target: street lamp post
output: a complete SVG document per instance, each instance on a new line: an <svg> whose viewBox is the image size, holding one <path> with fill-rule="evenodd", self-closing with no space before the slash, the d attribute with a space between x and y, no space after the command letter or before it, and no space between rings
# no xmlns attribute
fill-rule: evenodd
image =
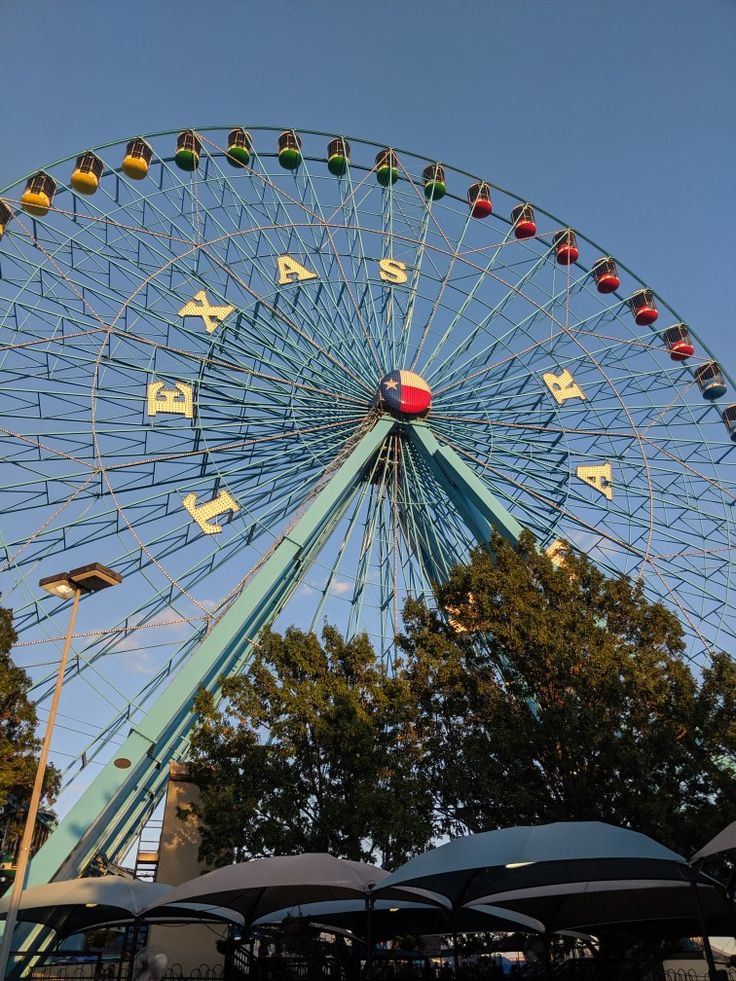
<svg viewBox="0 0 736 981"><path fill-rule="evenodd" d="M122 582L122 576L99 563L92 563L65 573L40 579L39 586L56 597L63 599L73 599L73 604L44 735L33 788L26 817L0 951L0 979L5 979L12 946L12 940L24 886L38 811L41 798L55 720L81 594L96 592Z"/></svg>

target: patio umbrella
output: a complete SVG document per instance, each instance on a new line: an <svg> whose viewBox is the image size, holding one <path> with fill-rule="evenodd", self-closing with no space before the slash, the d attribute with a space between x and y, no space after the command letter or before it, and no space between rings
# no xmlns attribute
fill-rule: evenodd
<svg viewBox="0 0 736 981"><path fill-rule="evenodd" d="M96 926L112 922L129 921L137 917L146 906L162 898L172 888L164 884L149 883L119 876L106 876L53 882L29 887L22 892L18 921L41 924L66 935ZM6 916L11 896L6 894L0 901L0 917Z"/></svg>
<svg viewBox="0 0 736 981"><path fill-rule="evenodd" d="M707 843L692 856L691 861L693 863L699 862L710 856L724 852L736 850L736 822L732 822Z"/></svg>
<svg viewBox="0 0 736 981"><path fill-rule="evenodd" d="M534 918L490 905L458 910L453 914L438 906L402 900L384 900L375 901L372 917L373 940L381 941L403 934L438 934L486 932L544 931L544 924ZM359 936L365 936L366 922L365 903L359 899L305 904L297 909L283 909L265 915L254 921L253 926L278 924L295 917L312 925L345 930Z"/></svg>
<svg viewBox="0 0 736 981"><path fill-rule="evenodd" d="M683 870L688 868L685 859L644 835L600 822L562 822L538 826L525 826L486 832L455 839L412 859L377 886L376 897L389 897L405 887L422 888L444 895L455 909L478 902L496 902L485 897L515 889L537 889L562 883L581 883L610 880L682 880Z"/></svg>
<svg viewBox="0 0 736 981"><path fill-rule="evenodd" d="M224 867L181 884L149 905L143 913L144 917L157 913L164 906L177 906L183 903L196 903L227 907L241 913L247 926L260 916L281 909L295 909L307 903L350 898L363 899L369 895L373 886L387 877L388 873L377 867L363 863L339 859L325 853L308 853L303 855L267 857Z"/></svg>
<svg viewBox="0 0 736 981"><path fill-rule="evenodd" d="M663 937L701 935L705 926L705 934L729 933L733 921L729 903L717 882L690 869L691 881L632 879L570 882L501 891L482 898L485 902L493 903L498 909L537 918L545 924L548 932L567 930L581 930L594 933L620 931Z"/></svg>
<svg viewBox="0 0 736 981"><path fill-rule="evenodd" d="M151 883L119 876L105 876L61 881L29 887L22 892L18 921L44 925L64 936L97 926L134 921L140 917L143 910L153 903L158 903L173 889L169 884ZM234 920L232 911L179 903L179 906L161 906L156 919L161 922L195 920ZM6 915L11 896L7 893L0 901L0 918Z"/></svg>

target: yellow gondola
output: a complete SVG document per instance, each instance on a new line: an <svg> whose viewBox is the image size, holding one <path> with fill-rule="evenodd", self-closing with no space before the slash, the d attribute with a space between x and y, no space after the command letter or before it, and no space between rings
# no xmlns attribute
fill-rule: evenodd
<svg viewBox="0 0 736 981"><path fill-rule="evenodd" d="M141 138L133 138L127 145L126 152L122 162L122 171L128 177L134 180L140 180L146 177L148 173L153 153L152 148Z"/></svg>
<svg viewBox="0 0 736 981"><path fill-rule="evenodd" d="M3 236L8 224L13 217L13 213L9 206L4 201L0 200L0 240Z"/></svg>
<svg viewBox="0 0 736 981"><path fill-rule="evenodd" d="M71 177L71 186L76 192L87 195L95 193L99 186L104 167L103 162L93 152L89 151L77 157L76 165Z"/></svg>
<svg viewBox="0 0 736 981"><path fill-rule="evenodd" d="M24 211L32 215L39 217L46 215L51 207L56 189L56 183L52 177L44 172L40 171L28 180L26 187L21 197L21 205Z"/></svg>

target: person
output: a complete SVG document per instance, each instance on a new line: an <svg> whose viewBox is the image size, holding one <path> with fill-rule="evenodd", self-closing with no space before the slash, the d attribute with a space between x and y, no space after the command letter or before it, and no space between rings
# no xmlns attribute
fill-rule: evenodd
<svg viewBox="0 0 736 981"><path fill-rule="evenodd" d="M139 956L139 968L134 981L159 981L165 975L168 964L168 959L166 954L162 952L153 953L144 949Z"/></svg>
<svg viewBox="0 0 736 981"><path fill-rule="evenodd" d="M259 940L257 959L257 976L260 981L267 981L270 977L270 966L269 961L270 949L270 945L263 940Z"/></svg>

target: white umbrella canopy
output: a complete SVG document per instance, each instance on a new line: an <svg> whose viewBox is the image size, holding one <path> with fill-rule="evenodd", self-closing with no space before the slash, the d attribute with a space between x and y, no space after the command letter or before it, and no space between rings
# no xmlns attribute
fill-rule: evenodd
<svg viewBox="0 0 736 981"><path fill-rule="evenodd" d="M339 859L326 853L308 853L294 856L272 856L224 867L183 883L149 905L143 912L144 917L158 913L162 907L187 903L210 904L235 910L242 915L246 923L275 910L295 908L308 903L332 900L363 898L369 894L372 888L388 876L387 872L369 864Z"/></svg>
<svg viewBox="0 0 736 981"><path fill-rule="evenodd" d="M502 829L458 838L412 859L376 887L376 896L388 896L408 887L428 889L445 896L454 908L484 901L484 897L511 889L544 887L563 882L585 882L610 879L681 879L687 864L684 858L644 835L600 822L559 822L553 824Z"/></svg>
<svg viewBox="0 0 736 981"><path fill-rule="evenodd" d="M105 876L53 882L29 887L22 892L18 921L43 924L60 933L68 934L106 923L130 920L139 916L145 907L160 900L172 889L166 884L149 883L120 876ZM10 901L10 892L0 899L0 917L6 917Z"/></svg>
<svg viewBox="0 0 736 981"><path fill-rule="evenodd" d="M712 855L724 852L736 850L736 822L732 822L694 854L691 859L693 863L701 861Z"/></svg>
<svg viewBox="0 0 736 981"><path fill-rule="evenodd" d="M144 909L151 904L159 904L172 889L171 884L151 883L120 876L105 876L61 881L29 887L22 892L18 921L45 925L64 936L97 926L128 922L141 918ZM161 905L155 918L158 922L207 920L243 922L233 911L183 903L176 906ZM10 893L0 899L0 918L6 916L10 900Z"/></svg>

